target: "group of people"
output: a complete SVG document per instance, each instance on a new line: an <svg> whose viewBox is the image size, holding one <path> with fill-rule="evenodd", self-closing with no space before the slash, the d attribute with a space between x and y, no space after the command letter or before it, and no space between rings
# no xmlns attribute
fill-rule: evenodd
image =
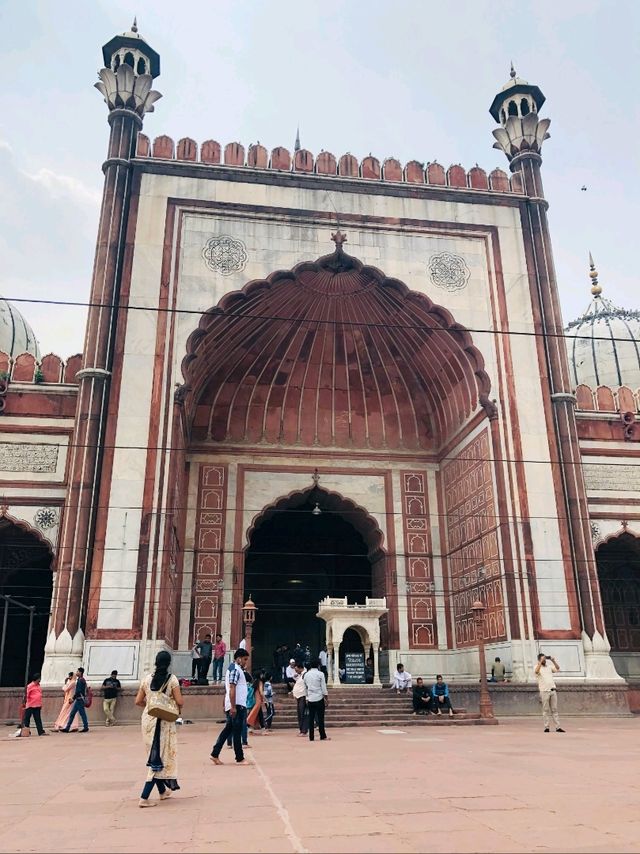
<svg viewBox="0 0 640 854"><path fill-rule="evenodd" d="M141 681L134 703L143 709L141 723L144 746L148 750L147 777L139 799L140 808L154 806L158 803L149 799L156 787L161 801L180 788L177 777L177 721L182 719L184 700L178 678L170 672L171 654L164 650L156 655L154 672ZM250 654L243 648L238 648L224 675L225 693L224 703L225 723L211 751L211 760L216 765L223 765L220 755L225 744L233 748L236 764L247 764L244 751L248 746L249 727L269 733L274 714L273 691L270 674L262 672L252 677L246 670ZM291 695L297 702L299 735L314 741L316 724L320 741L327 740L324 717L328 702L327 682L319 658L312 659L307 667L304 660L292 658L287 666L285 675ZM419 676L414 687L411 674L406 671L403 664L397 664L392 687L398 693L412 692L414 714L453 714L448 686L440 674L430 689ZM66 733L76 729L81 732L89 732L86 708L90 691L81 666L65 680L63 706L54 725L55 730ZM539 653L535 671L542 703L544 731L549 732L552 718L556 732L564 732L559 723L554 675L560 668L554 657ZM47 735L42 724L42 690L37 673L27 687L22 725L27 728L33 718L39 735ZM115 669L102 685L105 690L104 707L107 725L115 724L114 707L121 687ZM163 709L171 713L159 715L156 711L158 694L164 695ZM76 715L80 718L82 729L75 722Z"/></svg>
<svg viewBox="0 0 640 854"><path fill-rule="evenodd" d="M80 667L75 671L70 671L64 681L62 706L52 728L53 731L62 733L77 732L85 733L89 731L89 725L86 710L92 703L92 691L86 682L84 668ZM42 723L42 690L40 673L36 673L26 687L24 701L24 711L16 736L30 735L30 726L32 719L39 737L48 735ZM103 709L106 727L115 725L115 708L121 688L117 670L113 670L110 676L103 681Z"/></svg>
<svg viewBox="0 0 640 854"><path fill-rule="evenodd" d="M417 677L414 687L412 674L405 670L403 663L398 663L393 682L393 689L398 693L408 693L409 689L412 689L413 714L432 714L441 715L443 711L447 711L452 718L454 713L449 693L449 689L441 674L437 674L435 683L429 688L421 677Z"/></svg>
<svg viewBox="0 0 640 854"><path fill-rule="evenodd" d="M213 662L212 677L213 683L221 683L223 679L224 662L227 651L227 646L223 639L222 635L218 633L215 637L215 643L213 643L211 634L206 634L204 639L196 642L191 651L191 678L196 680L201 684L208 684L208 674L209 668Z"/></svg>

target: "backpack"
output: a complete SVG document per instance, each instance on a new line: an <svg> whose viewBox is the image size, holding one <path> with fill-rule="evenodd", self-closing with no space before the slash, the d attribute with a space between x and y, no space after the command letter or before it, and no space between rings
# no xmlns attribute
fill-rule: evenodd
<svg viewBox="0 0 640 854"><path fill-rule="evenodd" d="M84 704L86 708L91 707L93 700L93 692L91 687L87 685L86 693L84 699Z"/></svg>

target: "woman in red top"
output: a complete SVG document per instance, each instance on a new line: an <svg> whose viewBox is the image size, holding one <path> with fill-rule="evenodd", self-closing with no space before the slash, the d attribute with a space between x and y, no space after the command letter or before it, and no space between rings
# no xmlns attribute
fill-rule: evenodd
<svg viewBox="0 0 640 854"><path fill-rule="evenodd" d="M26 697L25 710L23 722L23 728L29 729L31 718L33 716L39 736L48 735L43 728L41 716L42 702L42 689L40 683L40 674L36 673L26 689Z"/></svg>

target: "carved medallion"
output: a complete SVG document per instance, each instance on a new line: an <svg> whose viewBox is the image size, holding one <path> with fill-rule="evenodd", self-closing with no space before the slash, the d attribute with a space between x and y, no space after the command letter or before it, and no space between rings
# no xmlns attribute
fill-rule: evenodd
<svg viewBox="0 0 640 854"><path fill-rule="evenodd" d="M465 288L468 282L470 276L470 272L463 258L448 252L443 252L432 255L428 263L428 268L431 281L434 285L447 291L452 292Z"/></svg>
<svg viewBox="0 0 640 854"><path fill-rule="evenodd" d="M58 515L55 509L51 508L40 508L36 513L34 517L34 521L37 527L43 530L47 530L56 526L58 522Z"/></svg>
<svg viewBox="0 0 640 854"><path fill-rule="evenodd" d="M248 257L245 244L241 241L226 235L210 238L205 245L202 254L206 264L212 270L226 276L244 270Z"/></svg>

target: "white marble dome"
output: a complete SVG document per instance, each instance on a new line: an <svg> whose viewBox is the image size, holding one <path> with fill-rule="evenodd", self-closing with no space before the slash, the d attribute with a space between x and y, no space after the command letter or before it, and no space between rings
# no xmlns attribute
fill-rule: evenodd
<svg viewBox="0 0 640 854"><path fill-rule="evenodd" d="M40 354L38 342L31 327L17 308L6 300L0 297L0 351L6 353L13 358L25 352L30 353L38 358Z"/></svg>
<svg viewBox="0 0 640 854"><path fill-rule="evenodd" d="M571 378L574 388L583 383L592 388L603 385L615 388L624 385L634 390L640 389L640 312L622 309L600 295L597 279L593 290L594 298L583 315L568 325L565 330Z"/></svg>

